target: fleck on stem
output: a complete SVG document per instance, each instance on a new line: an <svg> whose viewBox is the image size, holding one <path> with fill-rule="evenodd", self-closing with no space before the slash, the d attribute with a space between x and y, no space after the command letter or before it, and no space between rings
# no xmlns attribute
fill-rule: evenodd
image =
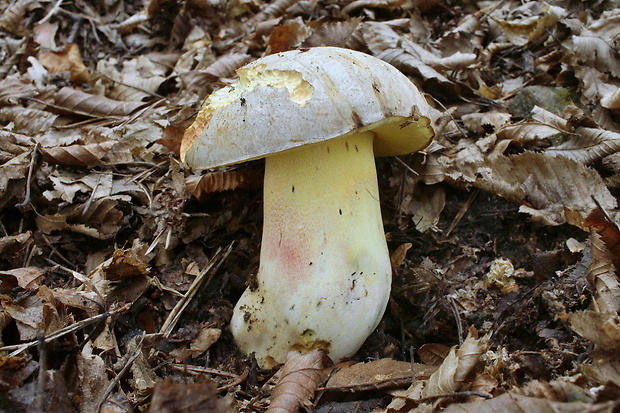
<svg viewBox="0 0 620 413"><path fill-rule="evenodd" d="M336 361L354 354L380 321L389 297L391 278L391 269L381 217L373 147L373 133L365 132L285 152L266 159L264 194L264 227L257 287L246 291L235 307L231 328L241 350L248 353L253 351L262 366L284 361L289 350L307 351L321 347Z"/></svg>

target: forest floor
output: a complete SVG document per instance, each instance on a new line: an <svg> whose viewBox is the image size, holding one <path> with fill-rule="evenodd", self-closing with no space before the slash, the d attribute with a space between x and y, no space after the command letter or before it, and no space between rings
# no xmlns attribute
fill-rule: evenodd
<svg viewBox="0 0 620 413"><path fill-rule="evenodd" d="M255 0L105 0L0 0L0 412L134 412L263 411L277 399L278 368L261 370L252 357L239 353L228 327L234 306L258 268L262 226L262 161L206 171L193 171L179 160L180 139L208 94L236 80L236 69L267 54L317 46L336 46L362 51L394 65L420 89L435 110L435 141L421 153L377 159L382 214L393 268L392 294L382 322L351 361L332 366L327 359L300 370L317 374L288 379L308 391L290 390L282 405L291 413L300 405L322 412L548 412L620 412L620 213L620 5L619 1L281 0L266 2Z"/></svg>

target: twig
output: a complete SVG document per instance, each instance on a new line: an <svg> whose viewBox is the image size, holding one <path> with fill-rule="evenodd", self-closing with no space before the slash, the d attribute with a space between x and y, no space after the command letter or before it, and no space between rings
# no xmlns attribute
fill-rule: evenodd
<svg viewBox="0 0 620 413"><path fill-rule="evenodd" d="M37 338L37 341L39 356L37 391L35 403L35 410L40 413L44 413L44 404L46 391L45 391L47 364L47 351L46 344L44 340L44 333L40 332Z"/></svg>
<svg viewBox="0 0 620 413"><path fill-rule="evenodd" d="M112 315L126 311L129 307L125 306L115 310L96 315L60 329L49 335L45 336L44 341L45 343L49 343L54 340L72 332L79 330L95 323ZM9 354L9 357L13 357L19 354L25 350L38 344L40 340L35 340L28 342L19 344L0 347L0 351L7 351L16 350Z"/></svg>
<svg viewBox="0 0 620 413"><path fill-rule="evenodd" d="M199 366L176 363L165 364L169 366L174 370L187 372L193 374L209 374L227 377L236 378L241 376L234 373L231 373L220 370L204 367Z"/></svg>
<svg viewBox="0 0 620 413"><path fill-rule="evenodd" d="M37 153L39 148L39 143L37 142L33 148L29 168L26 183L26 189L24 199L21 203L17 204L16 203L16 207L21 209L26 207L30 203L31 189L31 183L34 167L36 160Z"/></svg>
<svg viewBox="0 0 620 413"><path fill-rule="evenodd" d="M48 21L52 16L58 12L63 1L64 0L58 0L50 10L47 15L37 22L35 23L38 25L42 24Z"/></svg>
<svg viewBox="0 0 620 413"><path fill-rule="evenodd" d="M210 263L203 269L193 282L184 296L175 306L165 321L160 330L161 335L168 336L174 328L184 310L194 297L205 280L207 274L214 266L216 271L231 252L234 242L230 244L220 260L215 265L216 258L221 252L221 248L218 249ZM206 283L207 286L212 278L212 275Z"/></svg>
<svg viewBox="0 0 620 413"><path fill-rule="evenodd" d="M445 239L449 237L451 233L461 220L467 211L470 207L478 193L479 193L479 189L476 188L469 197L463 205L453 220L448 229L443 237Z"/></svg>

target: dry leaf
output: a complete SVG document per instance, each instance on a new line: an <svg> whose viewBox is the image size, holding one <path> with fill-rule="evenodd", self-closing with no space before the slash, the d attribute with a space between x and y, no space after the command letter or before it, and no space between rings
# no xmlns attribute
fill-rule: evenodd
<svg viewBox="0 0 620 413"><path fill-rule="evenodd" d="M310 409L312 405L311 400L316 389L324 377L322 366L323 353L319 350L314 350L306 354L302 354L295 352L290 352L286 362L280 372L280 379L273 390L272 395L272 400L267 411L269 413L295 413L300 408Z"/></svg>
<svg viewBox="0 0 620 413"><path fill-rule="evenodd" d="M303 47L317 47L322 46L345 47L351 38L354 32L358 27L362 20L361 18L350 18L340 22L326 22L315 28L314 29L311 34L302 44Z"/></svg>
<svg viewBox="0 0 620 413"><path fill-rule="evenodd" d="M241 170L237 169L236 170L212 172L199 175L191 175L186 178L186 185L189 192L198 199L204 199L205 196L211 193L239 189L254 189L262 187L263 177L263 173L250 169L245 169Z"/></svg>
<svg viewBox="0 0 620 413"><path fill-rule="evenodd" d="M418 350L418 355L423 363L432 366L437 366L441 365L446 358L450 352L450 347L440 344L432 343L428 343L421 346Z"/></svg>
<svg viewBox="0 0 620 413"><path fill-rule="evenodd" d="M616 133L611 131L600 129L580 127L575 131L575 135L569 140L557 146L548 149L544 152L552 156L563 156L584 163L589 164L597 161L606 156L620 151L620 133Z"/></svg>
<svg viewBox="0 0 620 413"><path fill-rule="evenodd" d="M83 62L79 46L75 44L67 44L63 50L42 50L39 52L38 59L41 64L51 73L70 72L70 80L75 83L88 83L90 79L90 74Z"/></svg>
<svg viewBox="0 0 620 413"><path fill-rule="evenodd" d="M191 413L207 412L218 413L232 413L233 410L231 405L233 401L231 397L218 398L217 386L214 382L208 379L198 383L188 383L184 381L179 383L173 377L169 377L159 382L155 386L149 410L149 413L174 413L178 412Z"/></svg>
<svg viewBox="0 0 620 413"><path fill-rule="evenodd" d="M609 191L598 173L578 162L562 157L549 157L542 153L529 152L509 157L501 156L485 159L476 146L465 145L452 161L455 169L449 168L448 174L454 177L472 181L475 186L521 204L520 211L531 214L534 219L549 225L558 225L566 222L582 228L584 219L599 205L610 212L616 208L616 201Z"/></svg>
<svg viewBox="0 0 620 413"><path fill-rule="evenodd" d="M592 290L594 302L596 310L603 313L620 312L620 283L617 275L615 262L620 258L609 250L602 236L593 229L591 232L591 238L592 261L589 266L587 278ZM618 240L615 241L616 251L618 248Z"/></svg>
<svg viewBox="0 0 620 413"><path fill-rule="evenodd" d="M54 105L68 111L83 115L95 117L113 117L126 116L130 114L138 108L145 104L141 102L126 102L114 100L103 96L94 95L74 89L68 87L64 87L58 91L54 98Z"/></svg>
<svg viewBox="0 0 620 413"><path fill-rule="evenodd" d="M330 376L329 380L325 387L329 390L355 392L376 390L403 387L410 384L416 380L427 380L436 369L435 367L417 363L412 363L385 358L365 363L357 363L350 366L343 366Z"/></svg>
<svg viewBox="0 0 620 413"><path fill-rule="evenodd" d="M309 36L311 29L303 22L301 18L287 21L286 23L275 27L268 39L268 48L266 52L267 54L284 52L296 48Z"/></svg>
<svg viewBox="0 0 620 413"><path fill-rule="evenodd" d="M568 314L567 318L571 328L583 337L595 344L598 348L602 349L617 350L620 346L620 316L616 313L602 313L586 310Z"/></svg>
<svg viewBox="0 0 620 413"><path fill-rule="evenodd" d="M23 21L26 14L27 13L41 6L38 0L18 0L13 2L5 8L0 18L0 27L1 27L8 32L14 33L20 31L17 29L23 28Z"/></svg>
<svg viewBox="0 0 620 413"><path fill-rule="evenodd" d="M361 8L392 8L400 6L406 2L406 0L355 0L343 8L342 11L343 14L350 14L355 11Z"/></svg>
<svg viewBox="0 0 620 413"><path fill-rule="evenodd" d="M10 276L15 277L17 284L22 288L27 288L34 289L39 287L43 277L44 277L44 271L39 268L33 267L23 267L4 271L0 271L0 276Z"/></svg>
<svg viewBox="0 0 620 413"><path fill-rule="evenodd" d="M475 330L471 329L467 337L459 348L453 347L436 372L431 375L426 386L422 390L421 397L428 397L444 395L456 392L465 384L469 375L479 362L479 358L486 350L488 344L486 338L479 339Z"/></svg>
<svg viewBox="0 0 620 413"><path fill-rule="evenodd" d="M614 410L615 403L611 402L596 404L592 404L577 402L565 403L549 401L544 399L523 396L511 393L506 393L493 399L469 403L454 404L447 407L443 412L446 413L520 413L527 412L550 413L562 412L563 413L582 413L586 412L607 413L612 413Z"/></svg>
<svg viewBox="0 0 620 413"><path fill-rule="evenodd" d="M28 297L18 303L4 301L3 306L7 313L15 320L19 334L19 339L23 341L35 340L40 332L47 334L53 333L66 325L65 320L63 320L56 307L56 303L52 293L46 286L40 286L37 294Z"/></svg>
<svg viewBox="0 0 620 413"><path fill-rule="evenodd" d="M497 22L503 29L509 41L517 46L521 46L538 39L555 25L560 19L566 15L566 11L560 7L550 5L546 2L530 1L519 7L514 9L506 16L500 17L495 13L490 14L495 17Z"/></svg>

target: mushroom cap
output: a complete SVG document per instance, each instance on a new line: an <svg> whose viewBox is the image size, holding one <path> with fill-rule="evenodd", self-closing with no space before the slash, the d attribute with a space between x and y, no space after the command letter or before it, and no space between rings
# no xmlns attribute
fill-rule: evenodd
<svg viewBox="0 0 620 413"><path fill-rule="evenodd" d="M213 93L204 102L194 122L186 131L181 146L181 158L191 166L202 169L238 163L263 157L302 146L364 131L371 131L375 134L374 147L376 156L388 156L415 152L427 146L434 135L430 118L430 108L424 98L412 82L398 70L382 60L357 51L333 47L318 47L272 54L254 61L237 70L239 81Z"/></svg>

